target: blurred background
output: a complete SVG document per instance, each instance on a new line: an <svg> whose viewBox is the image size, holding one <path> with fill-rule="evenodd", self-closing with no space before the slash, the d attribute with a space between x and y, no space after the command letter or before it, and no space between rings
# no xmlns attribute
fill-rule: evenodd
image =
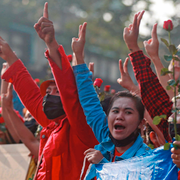
<svg viewBox="0 0 180 180"><path fill-rule="evenodd" d="M85 58L86 62L94 62L95 66L95 72L94 77L102 78L103 82L103 85L111 85L111 89L121 90L121 86L116 83L116 79L120 76L118 66L118 61L120 58L124 61L129 52L123 40L123 29L132 22L134 13L142 10L146 10L140 27L139 46L144 52L143 41L150 38L151 30L154 23L158 22L158 35L159 41L161 37L168 39L166 31L162 29L164 21L171 19L174 25L174 29L171 34L173 44L177 46L180 42L180 36L179 32L180 28L180 1L174 0L146 0L142 1L134 0L92 0L88 1L82 0L49 0L49 19L54 22L56 37L59 43L63 45L67 54L72 54L71 45L71 41L72 37L77 37L79 24L81 24L86 21L88 23L87 30L85 52ZM0 0L0 36L8 42L13 50L26 66L33 78L38 78L42 80L48 79L51 75L50 70L48 66L47 61L44 57L45 46L43 41L38 37L33 27L34 25L42 15L44 3L47 1L41 0ZM163 58L167 51L166 47L160 42L160 49L159 54L163 63L167 68L167 64ZM129 63L129 71L132 78L135 81L130 62ZM0 58L0 67L4 61Z"/></svg>

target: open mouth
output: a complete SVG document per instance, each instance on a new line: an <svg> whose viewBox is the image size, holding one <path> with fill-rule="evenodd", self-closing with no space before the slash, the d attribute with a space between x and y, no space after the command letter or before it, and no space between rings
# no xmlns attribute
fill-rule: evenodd
<svg viewBox="0 0 180 180"><path fill-rule="evenodd" d="M114 126L116 130L121 130L125 129L125 127L121 125L118 125L118 124Z"/></svg>

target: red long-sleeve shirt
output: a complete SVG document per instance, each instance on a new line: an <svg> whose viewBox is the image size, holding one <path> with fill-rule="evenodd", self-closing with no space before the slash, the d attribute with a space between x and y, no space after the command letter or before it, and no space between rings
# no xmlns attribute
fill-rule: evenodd
<svg viewBox="0 0 180 180"><path fill-rule="evenodd" d="M38 171L37 177L36 179L58 180L63 179L63 180L70 179L74 180L79 179L81 171L83 164L84 155L84 151L98 143L90 127L87 125L84 114L78 99L78 95L72 70L62 46L59 46L59 52L61 57L62 63L62 69L61 71L53 61L49 59L50 64L56 80L62 101L63 105L65 111L67 116L63 119L59 119L59 123L56 125L54 121L47 119L42 109L42 104L43 98L38 87L34 82L27 70L24 66L22 62L19 60L12 64L4 74L1 78L13 83L14 87L20 98L23 103L30 112L38 122L40 124L43 126L43 130L41 131L39 157L43 152L42 162ZM86 163L86 170L88 166L88 163ZM46 52L46 56L48 57L48 52Z"/></svg>
<svg viewBox="0 0 180 180"><path fill-rule="evenodd" d="M153 119L155 116L166 115L167 115L167 118L171 115L172 103L169 98L169 97L164 89L159 82L158 78L157 77L152 70L150 66L151 62L149 58L145 56L141 50L140 49L139 51L129 54L131 62L133 67L134 73L139 85L141 94L142 101L150 115ZM168 124L167 120L161 120L160 124L158 126L167 141L171 141L171 139L168 132Z"/></svg>

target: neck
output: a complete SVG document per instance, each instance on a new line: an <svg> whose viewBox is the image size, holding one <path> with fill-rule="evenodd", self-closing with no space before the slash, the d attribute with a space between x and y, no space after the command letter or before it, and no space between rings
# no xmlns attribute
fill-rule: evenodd
<svg viewBox="0 0 180 180"><path fill-rule="evenodd" d="M123 153L128 149L134 144L134 141L129 144L123 147L115 147L116 149L119 153Z"/></svg>

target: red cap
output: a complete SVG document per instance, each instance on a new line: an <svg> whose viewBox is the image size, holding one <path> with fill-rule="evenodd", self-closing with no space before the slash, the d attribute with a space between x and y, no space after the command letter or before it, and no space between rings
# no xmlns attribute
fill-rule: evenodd
<svg viewBox="0 0 180 180"><path fill-rule="evenodd" d="M47 87L51 84L50 83L54 82L55 84L55 80L53 78L48 80L47 80L42 83L41 82L40 88L40 92L43 97L46 95L46 91Z"/></svg>

